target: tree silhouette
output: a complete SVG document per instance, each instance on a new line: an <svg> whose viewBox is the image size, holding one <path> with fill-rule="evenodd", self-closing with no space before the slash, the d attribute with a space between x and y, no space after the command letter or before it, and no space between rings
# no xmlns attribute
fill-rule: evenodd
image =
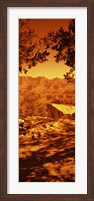
<svg viewBox="0 0 94 201"><path fill-rule="evenodd" d="M50 54L46 49L44 45L44 41L42 39L38 39L40 38L35 34L34 29L31 29L30 26L31 21L30 19L26 20L28 19L20 19L19 22L19 71L22 72L27 73L28 69L30 69L32 67L36 66L37 63L41 63L45 61L47 61L47 56Z"/></svg>
<svg viewBox="0 0 94 201"><path fill-rule="evenodd" d="M57 63L61 61L64 61L65 64L70 67L70 71L64 75L65 78L69 80L73 80L75 67L75 20L71 20L68 27L68 31L64 31L64 29L62 27L57 31L56 32L52 31L52 32L50 31L47 36L47 37L43 39L46 41L46 46L47 44L46 48L49 48L50 46L51 49L56 51L56 55L54 56L55 60Z"/></svg>
<svg viewBox="0 0 94 201"><path fill-rule="evenodd" d="M43 37L45 38L40 38L35 34L34 30L30 28L31 26L30 27L31 20L29 19L20 19L19 22L19 33L20 31L19 38L19 71L22 72L27 73L28 69L29 69L32 67L36 66L36 64L44 62L49 60L47 58L51 51L52 50L50 49L55 50L56 53L54 57L56 62L59 63L60 61L64 61L65 64L70 67L70 71L65 74L64 77L69 81L74 81L75 61L75 20L70 20L69 27L68 25L68 30L66 31L61 27L60 29L55 32L53 31L48 32L47 36Z"/></svg>

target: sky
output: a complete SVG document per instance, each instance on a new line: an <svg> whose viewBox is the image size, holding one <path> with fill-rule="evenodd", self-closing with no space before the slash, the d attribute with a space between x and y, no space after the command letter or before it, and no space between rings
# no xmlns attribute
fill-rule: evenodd
<svg viewBox="0 0 94 201"><path fill-rule="evenodd" d="M56 63L54 57L53 58L54 52L55 51L51 51L51 53L48 57L48 61L41 63L37 64L36 66L31 68L28 72L27 74L21 73L18 75L23 76L29 76L34 77L43 76L49 79L52 79L56 77L60 78L64 78L64 74L70 70L70 68L69 67L65 65L63 61L58 63ZM68 26L70 21L70 19L31 19L29 22L29 26L34 29L36 34L40 37L42 37L46 36L49 31L57 31L61 26L64 30L68 30ZM27 25L28 23L28 18L27 20Z"/></svg>

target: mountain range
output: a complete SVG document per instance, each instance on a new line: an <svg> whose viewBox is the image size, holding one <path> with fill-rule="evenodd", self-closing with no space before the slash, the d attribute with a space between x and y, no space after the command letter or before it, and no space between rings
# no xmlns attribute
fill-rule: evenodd
<svg viewBox="0 0 94 201"><path fill-rule="evenodd" d="M50 79L48 79L44 77L40 77L34 78L27 76L19 76L19 117L21 118L25 118L28 116L35 115L48 116L47 106L52 103L65 104L70 105L74 105L75 99L75 88L74 83L68 83L67 80L58 78Z"/></svg>

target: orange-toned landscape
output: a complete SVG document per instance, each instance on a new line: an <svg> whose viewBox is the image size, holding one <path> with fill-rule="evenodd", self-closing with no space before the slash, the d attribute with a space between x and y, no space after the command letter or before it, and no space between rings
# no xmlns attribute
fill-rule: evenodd
<svg viewBox="0 0 94 201"><path fill-rule="evenodd" d="M71 67L73 63L69 61L71 66L66 65L63 60L59 62L55 63L53 50L49 50L50 56L46 51L41 53L41 57L38 49L38 53L37 60L33 60L37 58L33 54L31 55L30 38L26 41L25 37L29 34L26 33L27 29L35 28L37 31L40 22L40 27L44 30L43 24L45 24L45 19L43 23L43 21L34 20L33 22L26 20L24 24L22 20L21 22L20 32L21 34L20 44L21 48L20 53L20 58L22 54L22 57L20 61L19 86L19 182L75 182L75 78L71 77L71 81L70 81L67 73L67 79L65 79L64 74L70 71ZM44 32L42 34L43 38L46 30L47 33L51 27L56 31L61 24L67 31L70 20L62 20L56 21L56 27L52 27L53 21L48 20L46 24L47 25ZM39 59L44 56L48 58L47 61L41 60ZM32 64L32 69L30 66L30 61L37 62ZM27 55L27 47L30 48ZM62 28L59 33L63 33ZM32 60L29 59L32 55ZM73 69L71 72L75 71ZM23 57L26 56L26 59ZM57 38L57 31L56 36Z"/></svg>

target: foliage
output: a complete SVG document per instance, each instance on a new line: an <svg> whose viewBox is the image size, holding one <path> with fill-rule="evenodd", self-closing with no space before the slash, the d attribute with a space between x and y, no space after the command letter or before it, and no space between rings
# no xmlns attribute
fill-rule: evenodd
<svg viewBox="0 0 94 201"><path fill-rule="evenodd" d="M28 19L28 23L26 19L21 19L19 22L19 29L20 33L19 38L19 70L20 72L24 71L26 74L29 68L36 66L36 64L44 62L48 60L47 58L49 55L51 51L51 49L55 51L55 57L54 55L55 60L57 63L63 61L64 61L65 64L70 67L70 71L65 74L64 76L69 82L70 80L74 81L75 61L75 20L71 20L69 24L68 29L66 32L62 27L58 30L56 32L52 31L49 32L46 37L42 38L40 38L35 34L34 30L30 28L31 26L30 27L31 20Z"/></svg>
<svg viewBox="0 0 94 201"><path fill-rule="evenodd" d="M28 19L28 21L24 19L20 19L19 22L19 71L22 72L27 73L28 69L30 69L32 67L36 66L37 63L41 63L45 61L47 61L47 56L51 53L47 52L47 51L42 40L38 38L38 37L35 33L34 29L29 28L32 26L30 26L31 20Z"/></svg>
<svg viewBox="0 0 94 201"><path fill-rule="evenodd" d="M46 38L47 39L43 39L46 41L47 47L48 48L50 47L51 49L56 51L56 53L54 57L56 62L64 61L65 64L70 67L70 71L64 75L66 79L71 80L73 80L75 67L75 20L71 20L69 24L68 31L63 31L65 30L61 27L58 31L54 32L54 31L48 33L48 34Z"/></svg>

